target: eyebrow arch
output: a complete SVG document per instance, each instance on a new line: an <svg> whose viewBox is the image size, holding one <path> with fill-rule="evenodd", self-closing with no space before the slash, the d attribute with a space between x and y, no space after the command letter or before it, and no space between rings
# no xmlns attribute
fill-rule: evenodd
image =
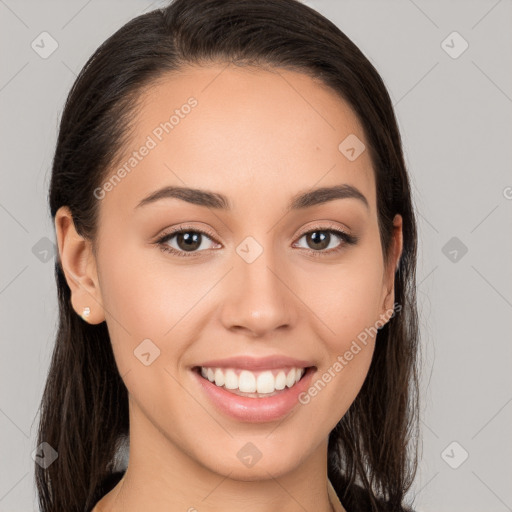
<svg viewBox="0 0 512 512"><path fill-rule="evenodd" d="M204 190L190 188L186 187L171 186L167 186L152 193L139 202L136 208L158 201L165 198L176 198L194 204L210 208L226 210L231 210L231 206L228 198L221 194Z"/></svg>
<svg viewBox="0 0 512 512"><path fill-rule="evenodd" d="M220 210L231 210L232 208L230 200L222 194L205 190L174 186L167 186L152 193L140 201L136 208L167 198L176 198L197 205ZM342 184L331 187L326 187L320 188L306 192L302 192L295 195L290 203L288 210L301 210L337 199L354 198L360 200L369 209L369 204L367 199L356 187L346 184Z"/></svg>
<svg viewBox="0 0 512 512"><path fill-rule="evenodd" d="M369 210L369 203L365 196L354 186L346 184L320 188L304 193L300 193L294 196L288 210L296 210L303 209L328 202L337 199L354 198L360 200Z"/></svg>

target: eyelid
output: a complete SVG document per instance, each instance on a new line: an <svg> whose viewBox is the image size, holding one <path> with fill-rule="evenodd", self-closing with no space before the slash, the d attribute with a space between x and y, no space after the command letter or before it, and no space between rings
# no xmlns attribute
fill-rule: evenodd
<svg viewBox="0 0 512 512"><path fill-rule="evenodd" d="M167 236L179 233L179 232L190 231L196 232L208 235L211 238L216 241L216 236L213 231L207 228L199 227L187 224L188 223L183 223L164 231L157 236L157 241Z"/></svg>
<svg viewBox="0 0 512 512"><path fill-rule="evenodd" d="M343 233L349 237L355 237L355 235L351 235L350 230L344 228L336 224L331 221L325 221L319 220L321 221L315 221L316 225L314 225L304 228L297 237L301 237L307 234L316 231L326 231L331 229L335 231L338 231Z"/></svg>

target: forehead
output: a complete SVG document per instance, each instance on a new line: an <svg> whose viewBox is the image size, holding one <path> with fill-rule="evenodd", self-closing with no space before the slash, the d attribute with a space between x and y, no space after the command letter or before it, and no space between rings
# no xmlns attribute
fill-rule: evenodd
<svg viewBox="0 0 512 512"><path fill-rule="evenodd" d="M129 173L108 197L110 203L114 201L121 207L135 207L141 197L164 185L177 185L221 191L226 195L236 197L241 188L286 200L298 190L344 183L352 184L361 190L371 204L375 201L374 177L369 152L364 150L355 160L350 160L343 152L347 145L343 141L366 143L362 127L355 113L339 95L319 81L301 73L282 69L266 70L259 68L217 64L204 67L188 67L174 73L164 75L144 90L140 97L133 123L133 135L114 171L143 146L152 147L131 166L125 166Z"/></svg>

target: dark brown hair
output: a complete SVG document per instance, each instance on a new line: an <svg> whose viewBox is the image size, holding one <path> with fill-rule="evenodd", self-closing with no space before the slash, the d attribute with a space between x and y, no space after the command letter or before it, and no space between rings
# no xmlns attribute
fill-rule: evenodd
<svg viewBox="0 0 512 512"><path fill-rule="evenodd" d="M368 510L399 510L416 474L418 435L418 326L415 289L416 247L417 243L416 224L398 127L389 94L377 70L345 34L319 13L296 0L176 0L167 7L143 14L127 23L101 45L84 66L69 93L62 116L53 163L49 200L52 219L62 205L70 208L78 234L95 241L98 202L92 192L103 182L129 136L137 101L144 89L171 72L179 73L183 66L218 62L297 71L321 80L350 105L363 126L375 173L380 236L385 260L390 246L394 214L403 216L403 251L395 278L395 300L401 311L379 330L369 373L357 397L329 437L328 475L346 508L357 507L357 490L363 488L368 498ZM117 369L106 324L90 325L80 319L71 306L69 289L59 259L55 265L59 305L59 325L47 381L41 401L38 443L47 442L58 452L58 459L46 469L34 465L39 504L42 512L88 512L113 485L114 458L123 438L129 434L128 393Z"/></svg>

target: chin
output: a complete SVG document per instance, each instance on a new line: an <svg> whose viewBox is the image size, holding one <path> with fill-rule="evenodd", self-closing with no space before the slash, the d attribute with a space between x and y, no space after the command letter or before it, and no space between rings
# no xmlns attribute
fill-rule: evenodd
<svg viewBox="0 0 512 512"><path fill-rule="evenodd" d="M267 457L263 453L260 459L255 462L250 462L244 463L236 458L232 458L226 459L226 453L219 454L219 459L208 462L205 466L208 470L219 474L234 480L243 481L258 481L281 477L300 465L301 461L299 457L291 459L276 451L273 451L272 455ZM223 460L220 464L218 460Z"/></svg>

